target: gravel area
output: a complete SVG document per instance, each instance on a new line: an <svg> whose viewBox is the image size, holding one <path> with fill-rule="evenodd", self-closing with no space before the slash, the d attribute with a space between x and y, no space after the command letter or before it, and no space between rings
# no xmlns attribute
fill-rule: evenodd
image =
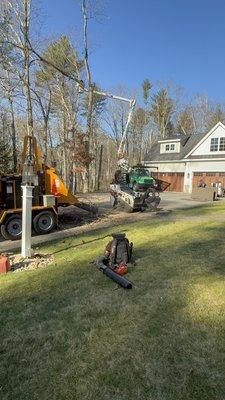
<svg viewBox="0 0 225 400"><path fill-rule="evenodd" d="M10 263L10 271L15 273L24 271L25 270L33 270L38 268L42 268L46 267L50 263L54 261L54 257L51 255L45 254L47 255L40 254L36 254L31 258L25 258L18 254L14 255L15 254L10 254L4 253L9 257Z"/></svg>

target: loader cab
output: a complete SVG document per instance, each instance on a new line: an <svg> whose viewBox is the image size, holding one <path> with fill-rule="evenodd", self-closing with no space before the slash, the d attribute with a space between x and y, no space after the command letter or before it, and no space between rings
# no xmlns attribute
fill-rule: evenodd
<svg viewBox="0 0 225 400"><path fill-rule="evenodd" d="M154 178L151 175L151 171L150 171L146 168L143 166L140 165L132 167L132 168L129 174L130 178L130 183L133 187L134 190L138 190L140 189L145 190L150 187L154 186L155 182Z"/></svg>

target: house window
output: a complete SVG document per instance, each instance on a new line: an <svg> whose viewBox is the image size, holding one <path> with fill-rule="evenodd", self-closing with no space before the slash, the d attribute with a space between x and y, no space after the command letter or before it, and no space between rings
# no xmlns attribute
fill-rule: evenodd
<svg viewBox="0 0 225 400"><path fill-rule="evenodd" d="M211 152L220 151L225 151L225 137L221 137L220 139L218 138L213 138L211 139L210 150Z"/></svg>
<svg viewBox="0 0 225 400"><path fill-rule="evenodd" d="M221 137L220 140L219 151L225 151L225 137Z"/></svg>
<svg viewBox="0 0 225 400"><path fill-rule="evenodd" d="M170 145L168 143L165 147L165 149L166 151L170 151Z"/></svg>
<svg viewBox="0 0 225 400"><path fill-rule="evenodd" d="M175 144L174 143L172 144L166 144L165 147L165 151L167 152L171 151L175 151Z"/></svg>
<svg viewBox="0 0 225 400"><path fill-rule="evenodd" d="M218 138L212 138L211 140L210 151L215 152L213 151L218 151Z"/></svg>

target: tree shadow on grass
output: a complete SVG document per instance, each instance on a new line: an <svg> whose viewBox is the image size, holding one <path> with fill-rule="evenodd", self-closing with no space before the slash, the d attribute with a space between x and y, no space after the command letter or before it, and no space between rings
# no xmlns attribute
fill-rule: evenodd
<svg viewBox="0 0 225 400"><path fill-rule="evenodd" d="M212 208L214 208L213 212L219 213L225 209L225 202L215 201L217 202L210 202L212 203L206 202L201 204L195 205L190 205L189 207L185 207L174 210L171 211L176 215L178 215L184 213L187 215L192 214L195 216L197 214L205 216L206 214L206 216L212 212Z"/></svg>
<svg viewBox="0 0 225 400"><path fill-rule="evenodd" d="M82 240L82 242L74 245L67 245L67 246L60 249L52 252L53 256L54 255L58 253L72 249L74 249L81 246L93 243L93 242L97 242L103 240L103 239L112 237L112 233L108 234L104 236L101 236L97 238L92 239L85 241L86 240ZM124 233L127 231L123 229L119 231L121 232ZM70 241L71 244L73 240L72 238L72 241ZM101 231L102 233L102 230Z"/></svg>
<svg viewBox="0 0 225 400"><path fill-rule="evenodd" d="M144 399L169 400L222 400L225 392L224 376L225 372L224 353L225 344L223 303L220 304L224 282L222 263L218 265L221 272L221 276L214 272L212 262L214 254L219 251L222 260L224 253L222 239L223 223L217 226L207 226L208 236L204 239L203 230L199 225L191 238L187 236L188 227L179 231L180 235L172 240L167 236L161 241L153 235L149 239L143 236L143 243L135 248L135 255L140 260L130 276L136 284L133 291L116 290L116 285L93 267L87 266L87 254L80 257L70 252L71 261L61 260L60 266L50 266L47 270L36 271L19 277L19 281L11 286L1 299L1 328L2 332L1 353L1 398L4 400L13 398L26 400L43 399L128 400ZM88 244L95 253L96 242L91 240ZM183 243L183 235L186 235L187 242ZM213 252L211 260L209 250Z"/></svg>

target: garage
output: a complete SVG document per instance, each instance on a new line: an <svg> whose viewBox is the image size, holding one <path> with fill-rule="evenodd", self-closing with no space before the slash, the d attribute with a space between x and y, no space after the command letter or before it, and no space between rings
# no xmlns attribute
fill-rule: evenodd
<svg viewBox="0 0 225 400"><path fill-rule="evenodd" d="M225 172L194 172L193 175L193 187L197 187L199 185L200 181L203 181L207 186L211 186L214 182L215 183L221 182L223 187L225 187Z"/></svg>
<svg viewBox="0 0 225 400"><path fill-rule="evenodd" d="M204 133L196 133L189 136L185 135L175 135L158 140L152 147L150 151L146 154L144 164L150 168L157 170L157 175L159 179L166 181L170 184L168 191L182 192L191 193L194 188L199 185L200 181L204 181L208 187L215 183L220 183L225 188L225 125L219 122L208 132Z"/></svg>
<svg viewBox="0 0 225 400"><path fill-rule="evenodd" d="M183 192L184 184L184 173L178 172L160 172L154 175L159 179L167 182L171 184L170 185L166 190L168 191Z"/></svg>

